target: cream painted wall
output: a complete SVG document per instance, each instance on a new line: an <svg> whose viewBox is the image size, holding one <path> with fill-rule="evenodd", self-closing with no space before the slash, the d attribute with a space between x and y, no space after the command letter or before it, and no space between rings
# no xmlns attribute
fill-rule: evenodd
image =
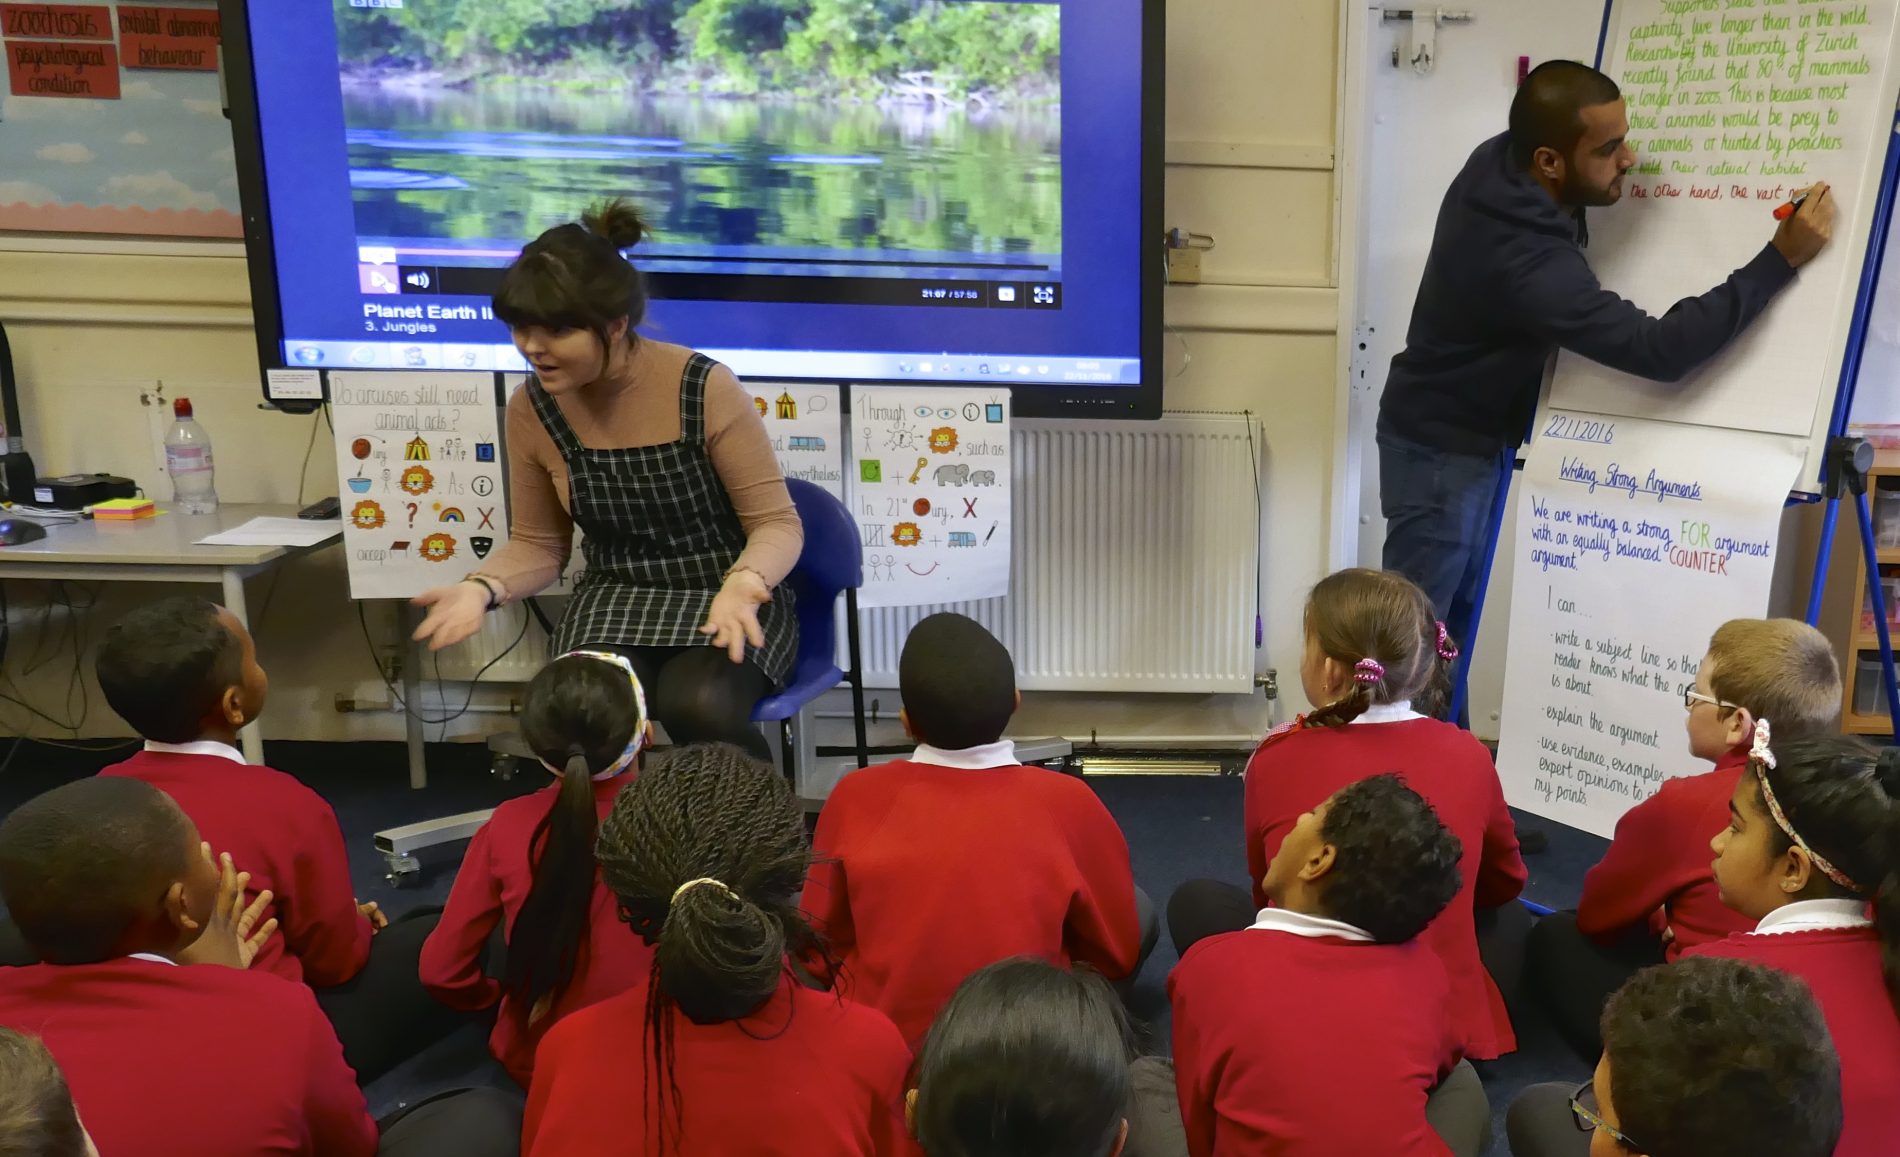
<svg viewBox="0 0 1900 1157"><path fill-rule="evenodd" d="M1284 697L1276 710L1260 696L1031 696L1015 731L1142 741L1243 741L1259 735L1275 716L1298 708L1299 610L1307 588L1324 573L1333 552L1343 413L1337 402L1339 62L1343 6L1328 0L1174 0L1169 6L1167 223L1217 237L1200 286L1168 290L1170 408L1255 411L1264 421L1266 646L1259 668L1279 670ZM157 476L140 391L163 380L167 397L190 395L217 448L219 493L225 501L288 501L334 493L331 440L320 420L261 411L243 261L229 247L110 244L107 252L8 251L7 246L63 247L60 242L0 237L0 318L8 325L21 383L27 442L42 473L110 469L152 484ZM337 695L387 698L347 596L338 553L333 550L254 581L248 592L262 659L273 678L265 735L295 739L400 738L400 715L335 712ZM47 592L40 583L9 583L15 631L6 670L29 703L64 720L70 656L24 673ZM162 588L108 586L81 624L92 638L123 607ZM69 735L0 700L0 732ZM79 733L116 736L125 730L88 687L92 707ZM498 725L494 716L472 716L447 729L450 736L482 734ZM377 604L368 619L379 641L393 637L393 611ZM476 703L505 704L511 689L484 690ZM306 481L297 470L315 434Z"/></svg>

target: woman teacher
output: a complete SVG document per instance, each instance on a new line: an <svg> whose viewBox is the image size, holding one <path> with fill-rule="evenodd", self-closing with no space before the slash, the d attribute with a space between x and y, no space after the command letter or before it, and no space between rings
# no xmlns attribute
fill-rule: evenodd
<svg viewBox="0 0 1900 1157"><path fill-rule="evenodd" d="M506 444L511 476L510 539L486 564L458 583L430 590L414 600L428 611L414 637L436 651L474 635L487 611L529 597L553 583L567 564L576 524L581 528L584 568L551 643L554 655L584 647L613 649L632 660L651 699L651 713L675 743L722 740L769 759L771 750L750 719L753 706L786 678L797 644L792 591L777 588L799 558L804 533L755 403L730 370L691 350L638 337L647 302L643 279L622 253L638 244L646 229L631 205L616 199L536 238L508 269L492 304L536 376L506 404Z"/></svg>

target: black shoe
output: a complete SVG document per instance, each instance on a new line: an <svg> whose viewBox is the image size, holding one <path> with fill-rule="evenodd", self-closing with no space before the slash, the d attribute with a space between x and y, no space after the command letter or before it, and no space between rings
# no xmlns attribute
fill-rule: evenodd
<svg viewBox="0 0 1900 1157"><path fill-rule="evenodd" d="M1549 838L1547 832L1542 829L1520 829L1517 834L1519 841L1521 854L1530 855L1540 854L1548 850L1549 844Z"/></svg>

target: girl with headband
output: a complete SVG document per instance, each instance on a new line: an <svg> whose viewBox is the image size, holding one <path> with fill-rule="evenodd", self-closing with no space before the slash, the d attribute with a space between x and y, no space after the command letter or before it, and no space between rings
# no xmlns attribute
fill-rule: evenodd
<svg viewBox="0 0 1900 1157"><path fill-rule="evenodd" d="M551 662L526 687L520 721L522 735L557 783L501 805L471 841L440 922L422 950L422 982L444 1005L468 1012L501 1006L489 1041L492 1053L524 1087L529 1083L537 1041L560 1017L633 986L646 970L651 951L619 927L612 898L600 882L594 854L598 828L623 786L637 777L651 734L644 691L630 661L615 652L576 651ZM504 929L506 951L487 973L482 963L497 925Z"/></svg>
<svg viewBox="0 0 1900 1157"><path fill-rule="evenodd" d="M1766 964L1804 979L1816 997L1839 1052L1844 1126L1836 1157L1866 1157L1892 1153L1900 1130L1900 933L1900 749L1876 750L1855 739L1832 737L1773 745L1770 721L1756 721L1749 763L1730 801L1731 824L1711 841L1714 875L1724 903L1758 922L1754 930L1692 948L1684 954L1728 957Z"/></svg>
<svg viewBox="0 0 1900 1157"><path fill-rule="evenodd" d="M654 946L650 968L639 986L572 1016L551 1030L539 1049L522 1138L523 1157L772 1153L872 1157L909 1152L901 1103L910 1054L896 1028L881 1012L806 986L795 963L823 951L798 906L811 855L802 815L783 776L728 744L683 747L645 773L621 795L600 833L597 851L606 885L618 898L622 937Z"/></svg>
<svg viewBox="0 0 1900 1157"><path fill-rule="evenodd" d="M1178 951L1209 935L1250 927L1267 901L1261 883L1276 850L1301 817L1348 784L1393 771L1428 802L1462 845L1460 894L1429 926L1420 939L1440 956L1450 977L1454 1023L1468 1038L1468 1057L1490 1060L1515 1049L1515 1038L1501 993L1479 958L1476 909L1499 909L1527 922L1514 902L1528 878L1491 754L1467 732L1420 712L1421 700L1458 655L1421 588L1395 572L1351 568L1329 576L1314 587L1305 606L1301 686L1315 709L1265 738L1247 767L1244 812L1249 890L1223 882L1196 880L1183 885L1169 901L1169 928Z"/></svg>

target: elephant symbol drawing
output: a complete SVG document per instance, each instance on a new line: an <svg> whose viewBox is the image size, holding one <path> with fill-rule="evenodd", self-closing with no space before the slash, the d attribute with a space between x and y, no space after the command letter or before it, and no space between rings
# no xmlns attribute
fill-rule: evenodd
<svg viewBox="0 0 1900 1157"><path fill-rule="evenodd" d="M994 470L980 470L972 472L969 476L969 483L974 486L994 486L996 482Z"/></svg>
<svg viewBox="0 0 1900 1157"><path fill-rule="evenodd" d="M970 471L967 464L948 464L937 467L933 475L934 479L940 487L948 485L964 486L970 479Z"/></svg>

